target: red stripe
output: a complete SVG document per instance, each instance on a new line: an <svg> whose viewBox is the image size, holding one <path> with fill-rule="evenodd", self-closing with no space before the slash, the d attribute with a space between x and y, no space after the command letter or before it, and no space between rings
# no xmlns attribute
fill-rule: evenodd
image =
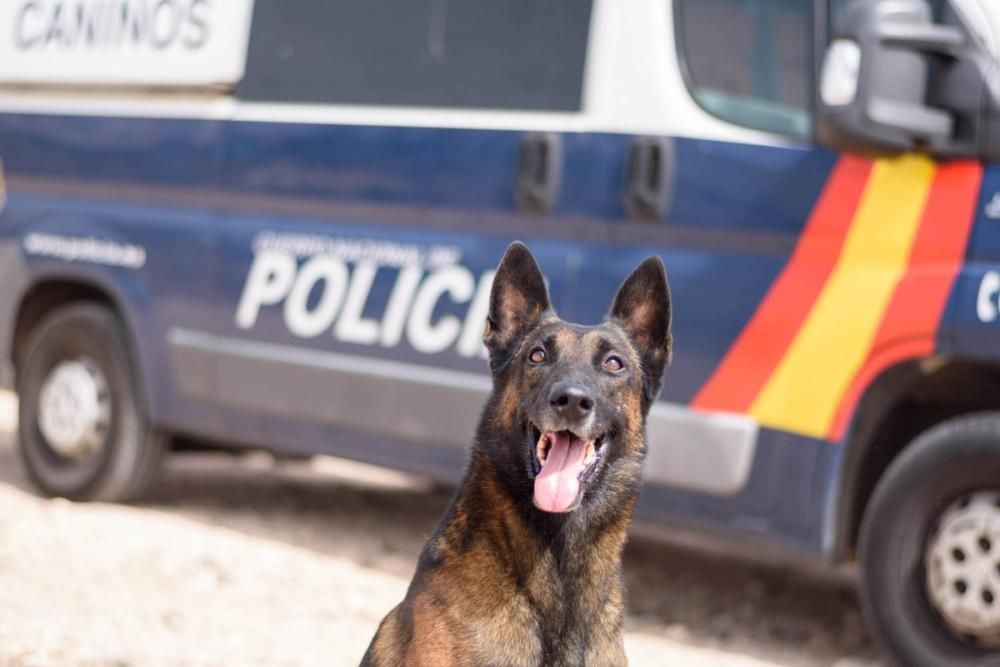
<svg viewBox="0 0 1000 667"><path fill-rule="evenodd" d="M815 205L790 259L773 284L750 320L713 374L694 398L691 405L696 408L745 412L751 404L792 341L812 307L836 263L872 167L870 160L847 156L839 159Z"/></svg>
<svg viewBox="0 0 1000 667"><path fill-rule="evenodd" d="M940 321L956 278L963 262L970 233L982 175L982 166L977 162L964 161L951 163L939 168L935 176L910 258L908 271L896 288L871 346L868 358L843 396L828 437L838 441L843 435L864 389L886 368L905 359L926 356L933 353Z"/></svg>

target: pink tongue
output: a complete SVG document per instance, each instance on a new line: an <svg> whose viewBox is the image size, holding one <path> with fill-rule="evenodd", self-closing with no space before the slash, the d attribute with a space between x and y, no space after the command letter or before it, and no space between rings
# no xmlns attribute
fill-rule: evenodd
<svg viewBox="0 0 1000 667"><path fill-rule="evenodd" d="M546 460L540 473L536 476L534 484L534 501L537 507L548 512L567 512L576 499L579 492L579 477L585 466L586 448L585 441L571 436L565 431L549 433L550 446Z"/></svg>

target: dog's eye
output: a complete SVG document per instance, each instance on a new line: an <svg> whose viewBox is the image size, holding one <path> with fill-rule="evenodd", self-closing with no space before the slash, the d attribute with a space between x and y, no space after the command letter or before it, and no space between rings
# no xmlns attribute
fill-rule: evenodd
<svg viewBox="0 0 1000 667"><path fill-rule="evenodd" d="M536 347L530 352L529 356L529 360L533 363L539 364L546 360L546 353L543 347Z"/></svg>
<svg viewBox="0 0 1000 667"><path fill-rule="evenodd" d="M620 358L616 356L612 355L612 356L607 357L603 363L603 367L607 370L613 372L618 372L624 368L624 364Z"/></svg>

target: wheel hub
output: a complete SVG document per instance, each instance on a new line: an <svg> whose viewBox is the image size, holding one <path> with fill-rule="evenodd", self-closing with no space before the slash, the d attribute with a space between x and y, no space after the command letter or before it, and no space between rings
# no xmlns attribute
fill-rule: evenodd
<svg viewBox="0 0 1000 667"><path fill-rule="evenodd" d="M927 589L931 602L952 630L984 646L1000 646L1000 490L972 493L960 498L943 513L936 529L929 540L926 553L927 573Z"/></svg>
<svg viewBox="0 0 1000 667"><path fill-rule="evenodd" d="M51 448L61 456L73 459L82 459L95 453L106 441L111 415L110 395L105 377L95 364L84 358L60 362L49 373L43 382L39 397L37 422L41 433Z"/></svg>

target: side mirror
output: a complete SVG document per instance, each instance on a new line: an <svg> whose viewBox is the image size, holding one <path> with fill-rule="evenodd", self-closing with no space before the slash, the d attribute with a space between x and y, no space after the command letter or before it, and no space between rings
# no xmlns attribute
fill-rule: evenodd
<svg viewBox="0 0 1000 667"><path fill-rule="evenodd" d="M958 14L948 9L944 24L934 24L927 0L855 0L847 5L838 19L820 73L817 126L819 140L835 149L871 153L921 150L942 156L976 156L989 151L985 144L986 130L997 113L999 96L985 94L997 64L994 56L976 41Z"/></svg>

